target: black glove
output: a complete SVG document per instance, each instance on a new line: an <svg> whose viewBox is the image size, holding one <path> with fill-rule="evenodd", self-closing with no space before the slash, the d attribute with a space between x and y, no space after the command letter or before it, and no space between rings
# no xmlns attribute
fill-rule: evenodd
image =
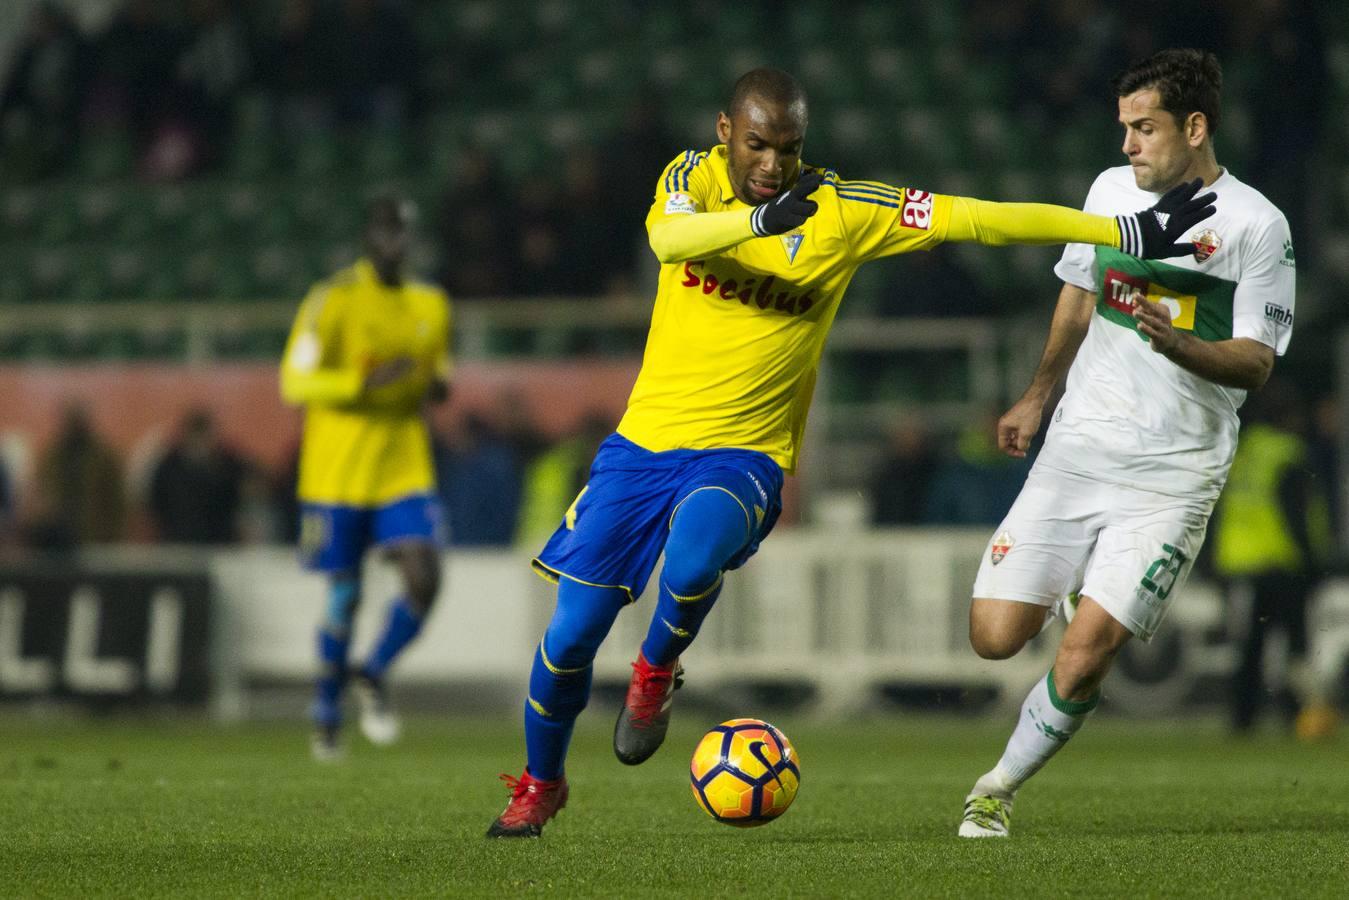
<svg viewBox="0 0 1349 900"><path fill-rule="evenodd" d="M792 188L772 201L757 206L751 216L751 226L754 234L759 237L786 233L804 224L806 220L817 212L819 204L807 198L822 184L823 176L820 172L811 172L801 176Z"/></svg>
<svg viewBox="0 0 1349 900"><path fill-rule="evenodd" d="M1188 240L1180 240L1193 226L1212 215L1216 209L1212 204L1217 195L1212 192L1196 197L1196 193L1202 186L1202 179L1196 179L1173 187L1153 206L1136 214L1116 217L1121 233L1121 251L1140 258L1153 259L1186 256L1194 253L1194 243Z"/></svg>

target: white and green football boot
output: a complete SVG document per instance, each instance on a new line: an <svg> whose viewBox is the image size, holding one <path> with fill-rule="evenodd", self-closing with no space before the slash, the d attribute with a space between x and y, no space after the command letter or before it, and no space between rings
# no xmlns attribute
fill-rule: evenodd
<svg viewBox="0 0 1349 900"><path fill-rule="evenodd" d="M1013 803L1011 797L1000 797L989 794L971 793L966 799L962 821L957 834L964 838L1008 838L1010 830L1010 815Z"/></svg>

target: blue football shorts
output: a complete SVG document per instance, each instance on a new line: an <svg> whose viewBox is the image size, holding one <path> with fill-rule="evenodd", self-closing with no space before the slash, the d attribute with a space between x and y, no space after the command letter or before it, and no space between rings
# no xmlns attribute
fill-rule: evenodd
<svg viewBox="0 0 1349 900"><path fill-rule="evenodd" d="M367 507L334 504L302 503L299 547L302 564L309 569L325 572L358 571L363 555L372 548L382 549L405 542L426 543L438 548L444 545L443 517L439 501L433 494L412 495L381 506Z"/></svg>
<svg viewBox="0 0 1349 900"><path fill-rule="evenodd" d="M781 511L782 469L772 458L757 451L729 449L650 451L615 433L603 441L591 467L589 481L568 510L563 521L532 565L541 575L555 581L561 576L588 585L622 588L631 602L640 596L663 549L677 506L692 493L703 488L722 489L735 498L746 518L747 541L725 568L738 568L750 558L773 527Z"/></svg>

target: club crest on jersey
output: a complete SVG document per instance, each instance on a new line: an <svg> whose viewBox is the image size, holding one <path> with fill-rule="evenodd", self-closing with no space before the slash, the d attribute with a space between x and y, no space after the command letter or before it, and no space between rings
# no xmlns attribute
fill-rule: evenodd
<svg viewBox="0 0 1349 900"><path fill-rule="evenodd" d="M1205 229L1197 234L1190 237L1195 247L1194 254L1196 262L1203 263L1216 253L1222 244L1222 240L1213 229Z"/></svg>
<svg viewBox="0 0 1349 900"><path fill-rule="evenodd" d="M1003 530L996 536L991 545L990 554L991 563L996 566L1002 561L1011 550L1015 542L1014 538L1010 534L1007 530Z"/></svg>
<svg viewBox="0 0 1349 900"><path fill-rule="evenodd" d="M780 235L789 263L793 263L800 247L804 239L804 233L799 229Z"/></svg>

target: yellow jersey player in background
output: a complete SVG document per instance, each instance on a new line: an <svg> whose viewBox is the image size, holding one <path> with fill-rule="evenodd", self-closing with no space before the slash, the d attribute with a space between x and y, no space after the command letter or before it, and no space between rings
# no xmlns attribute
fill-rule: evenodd
<svg viewBox="0 0 1349 900"><path fill-rule="evenodd" d="M717 598L725 571L739 567L753 554L778 517L783 476L795 469L822 348L844 292L858 267L871 259L961 240L990 244L1079 242L1110 246L1136 256L1159 257L1193 253L1193 243L1175 241L1212 211L1193 183L1139 214L1105 218L1050 205L992 203L863 181L846 181L832 170L803 166L801 156L808 118L806 96L793 77L777 69L756 69L739 78L716 124L718 147L680 154L661 174L646 222L651 246L663 265L643 363L622 422L597 452L590 479L533 565L558 584L557 609L536 651L525 711L527 766L520 778L508 778L512 799L487 834L498 837L536 836L568 799L564 762L574 721L588 700L592 659L620 609L640 595L662 549L665 555L655 612L615 728L614 751L624 764L642 763L662 744L668 725L672 695L683 674L677 662Z"/></svg>
<svg viewBox="0 0 1349 900"><path fill-rule="evenodd" d="M364 234L364 258L314 287L300 309L288 341L280 376L284 400L306 407L298 486L301 514L300 550L305 565L329 576L328 607L317 637L321 670L312 711L315 728L312 749L317 760L340 758L341 699L349 674L348 655L352 626L361 595L361 565L367 550L380 548L401 570L404 593L392 600L384 629L364 663L352 673L361 707L360 726L368 739L381 746L397 739L400 724L390 708L384 678L389 665L419 632L439 590L442 516L437 496L425 407L448 396L450 306L440 289L406 279L403 271L410 244L414 210L409 202L385 195L370 203Z"/></svg>

